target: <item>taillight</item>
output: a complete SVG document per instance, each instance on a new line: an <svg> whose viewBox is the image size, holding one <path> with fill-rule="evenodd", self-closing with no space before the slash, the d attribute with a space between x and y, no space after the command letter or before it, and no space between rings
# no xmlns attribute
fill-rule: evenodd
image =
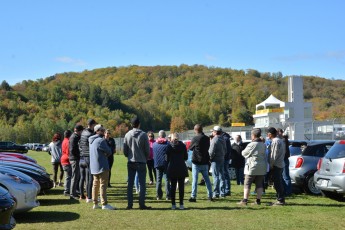
<svg viewBox="0 0 345 230"><path fill-rule="evenodd" d="M300 168L303 164L304 160L302 159L304 158L298 157L295 165L295 168Z"/></svg>
<svg viewBox="0 0 345 230"><path fill-rule="evenodd" d="M342 173L345 173L345 161L344 164L343 168Z"/></svg>
<svg viewBox="0 0 345 230"><path fill-rule="evenodd" d="M320 158L317 164L317 170L320 170L321 169L322 159L323 158Z"/></svg>

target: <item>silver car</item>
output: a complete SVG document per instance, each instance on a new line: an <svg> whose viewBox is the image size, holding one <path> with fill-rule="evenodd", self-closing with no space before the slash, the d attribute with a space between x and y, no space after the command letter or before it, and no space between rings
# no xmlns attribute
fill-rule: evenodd
<svg viewBox="0 0 345 230"><path fill-rule="evenodd" d="M325 156L325 157L319 160L318 167L318 171L315 173L314 178L315 184L318 189L320 189L322 194L327 197L338 200L344 200L345 188L345 140L339 140L334 145Z"/></svg>
<svg viewBox="0 0 345 230"><path fill-rule="evenodd" d="M319 189L315 187L314 180L314 174L317 170L317 164L319 159L325 156L328 151L333 145L335 141L292 141L290 147L295 148L299 146L301 149L300 155L290 156L289 161L289 172L291 179L292 184L302 189L307 193L317 195L321 193Z"/></svg>

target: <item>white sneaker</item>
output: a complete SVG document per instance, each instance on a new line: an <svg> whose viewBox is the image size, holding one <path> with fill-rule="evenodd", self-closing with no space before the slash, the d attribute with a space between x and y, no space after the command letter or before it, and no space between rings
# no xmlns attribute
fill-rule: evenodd
<svg viewBox="0 0 345 230"><path fill-rule="evenodd" d="M93 209L100 209L101 208L98 204L94 204L93 207Z"/></svg>
<svg viewBox="0 0 345 230"><path fill-rule="evenodd" d="M175 210L176 209L176 205L172 205L172 208L170 209Z"/></svg>
<svg viewBox="0 0 345 230"><path fill-rule="evenodd" d="M92 199L86 198L86 203L92 203Z"/></svg>
<svg viewBox="0 0 345 230"><path fill-rule="evenodd" d="M180 205L179 209L182 210L184 210L184 205Z"/></svg>
<svg viewBox="0 0 345 230"><path fill-rule="evenodd" d="M116 208L108 204L106 205L102 205L102 209L105 210L116 210Z"/></svg>

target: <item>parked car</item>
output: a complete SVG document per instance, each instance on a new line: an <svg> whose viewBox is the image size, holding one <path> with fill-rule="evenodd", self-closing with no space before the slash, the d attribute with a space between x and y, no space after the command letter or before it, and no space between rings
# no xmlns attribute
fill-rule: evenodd
<svg viewBox="0 0 345 230"><path fill-rule="evenodd" d="M16 201L14 197L9 193L9 191L4 188L0 186L0 229L12 229L15 227L16 223L14 218L13 217L13 213L16 207Z"/></svg>
<svg viewBox="0 0 345 230"><path fill-rule="evenodd" d="M39 206L39 202L37 200L37 196L39 192L39 190L36 184L32 183L32 181L24 177L18 176L18 174L14 174L6 172L0 171L0 186L4 187L6 189L16 198L17 204L15 211L14 210L15 213L28 211L35 207Z"/></svg>
<svg viewBox="0 0 345 230"><path fill-rule="evenodd" d="M35 145L34 150L37 151L42 151L44 146L43 144L37 144L39 145Z"/></svg>
<svg viewBox="0 0 345 230"><path fill-rule="evenodd" d="M340 200L344 201L345 187L345 140L340 140L335 143L333 147L329 150L325 157L320 159L318 163L318 171L314 175L314 181L317 188L321 190L322 195L333 199Z"/></svg>
<svg viewBox="0 0 345 230"><path fill-rule="evenodd" d="M45 144L42 149L42 151L48 152L49 150L49 144Z"/></svg>
<svg viewBox="0 0 345 230"><path fill-rule="evenodd" d="M40 193L44 194L45 192L53 187L53 182L50 178L50 176L46 171L36 167L30 165L17 162L12 162L0 161L0 167L5 167L13 169L17 171L19 171L29 176L38 182L41 188L41 189Z"/></svg>
<svg viewBox="0 0 345 230"><path fill-rule="evenodd" d="M27 156L24 154L12 152L0 152L0 157L6 157L11 156L9 157L14 157L24 160L30 161L34 163L37 163L37 161L31 157Z"/></svg>
<svg viewBox="0 0 345 230"><path fill-rule="evenodd" d="M307 193L317 195L321 193L319 189L315 187L314 180L314 174L317 170L317 164L319 159L325 156L328 151L333 145L335 141L300 141L301 154L299 155L290 156L289 161L289 171L291 179L292 184L302 189ZM294 141L293 147L298 146L298 142Z"/></svg>
<svg viewBox="0 0 345 230"><path fill-rule="evenodd" d="M0 151L7 152L12 152L27 153L28 151L27 147L22 145L18 145L13 142L9 141L0 141Z"/></svg>

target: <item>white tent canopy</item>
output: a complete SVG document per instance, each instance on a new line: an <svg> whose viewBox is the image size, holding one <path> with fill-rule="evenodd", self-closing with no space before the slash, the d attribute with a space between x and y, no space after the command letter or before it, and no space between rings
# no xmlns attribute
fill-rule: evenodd
<svg viewBox="0 0 345 230"><path fill-rule="evenodd" d="M258 110L258 108L262 106L263 106L265 110L267 106L273 106L280 105L278 106L283 107L285 106L285 102L281 101L275 97L271 94L267 99L259 104L256 105L256 110Z"/></svg>

